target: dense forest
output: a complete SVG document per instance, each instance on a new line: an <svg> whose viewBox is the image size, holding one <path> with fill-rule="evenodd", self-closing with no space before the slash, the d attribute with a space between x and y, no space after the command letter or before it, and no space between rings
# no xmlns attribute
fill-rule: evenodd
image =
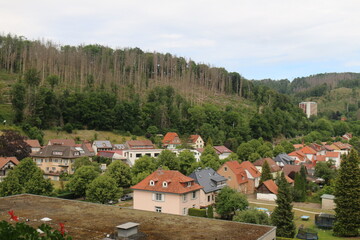
<svg viewBox="0 0 360 240"><path fill-rule="evenodd" d="M250 139L262 137L267 141L279 137L293 137L307 133L309 129L309 121L297 106L293 104L290 98L264 86L257 86L245 79L238 73L228 73L225 69L212 67L169 54L147 53L137 48L129 49L113 49L99 45L73 46L60 46L50 42L30 41L22 37L8 36L0 36L0 70L18 76L11 86L11 102L15 114L14 123L23 126L24 131L33 136L40 135L38 129L62 128L67 129L87 129L112 130L140 135L152 132L164 133L168 131L176 131L183 135L198 133L203 135L205 139L212 138L215 144L225 144L234 149L241 143ZM210 96L215 99L224 96L236 96L239 104L216 105L203 100ZM241 103L247 101L253 106L247 106Z"/></svg>

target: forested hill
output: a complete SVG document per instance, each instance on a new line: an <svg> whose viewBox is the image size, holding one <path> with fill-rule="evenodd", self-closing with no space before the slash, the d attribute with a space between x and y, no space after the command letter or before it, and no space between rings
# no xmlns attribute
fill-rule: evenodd
<svg viewBox="0 0 360 240"><path fill-rule="evenodd" d="M288 79L276 80L269 79L257 80L251 80L256 85L261 85L269 87L281 93L290 94L294 94L318 88L325 85L329 88L333 89L341 87L350 87L355 84L356 85L360 85L360 73L346 72L344 73L325 73L312 75L305 77L299 77L290 82Z"/></svg>
<svg viewBox="0 0 360 240"><path fill-rule="evenodd" d="M12 104L13 122L21 126L31 138L39 138L39 129L61 128L65 130L84 129L110 130L139 135L162 133L173 130L184 136L197 133L202 135L206 141L210 136L216 144L225 144L232 149L236 149L239 144L252 138L264 137L265 141L280 137L293 137L305 134L310 130L310 124L307 118L289 97L264 86L255 86L252 82L245 79L238 73L231 73L222 68L212 67L169 54L143 52L140 48L114 49L98 45L74 46L62 46L50 42L30 41L20 37L10 36L0 36L0 83L7 88L0 88L0 96L10 96L0 98L0 118L11 118L7 107Z"/></svg>

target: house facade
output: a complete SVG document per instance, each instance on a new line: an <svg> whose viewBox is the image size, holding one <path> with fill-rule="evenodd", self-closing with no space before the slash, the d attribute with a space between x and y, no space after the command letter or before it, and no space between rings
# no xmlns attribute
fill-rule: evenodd
<svg viewBox="0 0 360 240"><path fill-rule="evenodd" d="M24 140L31 148L31 154L35 153L39 151L40 151L41 147L41 146L38 140L37 139L33 140L35 139L30 139L28 140Z"/></svg>
<svg viewBox="0 0 360 240"><path fill-rule="evenodd" d="M270 158L262 158L257 160L252 164L257 168L257 169L261 174L262 172L262 167L265 161L268 163L270 170L271 173L274 180L281 172L281 170L280 166L277 165L275 161Z"/></svg>
<svg viewBox="0 0 360 240"><path fill-rule="evenodd" d="M218 174L227 178L227 185L232 188L236 190L245 194L250 194L254 193L256 188L258 187L261 174L251 162L247 161L240 163L236 161L228 161L221 166L217 171Z"/></svg>
<svg viewBox="0 0 360 240"><path fill-rule="evenodd" d="M89 151L85 148L65 146L59 145L50 145L46 146L38 152L32 155L32 159L37 165L44 173L44 177L53 180L58 180L61 173L65 172L69 174L73 174L75 170L73 166L76 158L84 157L85 156L89 157L90 155Z"/></svg>
<svg viewBox="0 0 360 240"><path fill-rule="evenodd" d="M19 164L19 162L16 157L0 157L0 183L6 177L9 171Z"/></svg>
<svg viewBox="0 0 360 240"><path fill-rule="evenodd" d="M182 144L180 139L177 133L173 132L167 132L162 141L163 147L169 149L175 149L180 146Z"/></svg>
<svg viewBox="0 0 360 240"><path fill-rule="evenodd" d="M213 146L213 147L218 155L219 155L219 159L221 160L226 158L229 157L232 152L232 151L227 148L224 146Z"/></svg>
<svg viewBox="0 0 360 240"><path fill-rule="evenodd" d="M226 181L228 180L224 177L220 175L214 170L211 168L207 168L203 169L199 168L200 169L197 169L189 175L189 177L195 179L196 183L203 187L203 188L200 192L200 208L204 208L215 203L215 199L216 195L222 188L226 186Z"/></svg>
<svg viewBox="0 0 360 240"><path fill-rule="evenodd" d="M188 140L188 145L193 148L195 149L198 148L204 148L204 142L200 135L190 135L189 139Z"/></svg>
<svg viewBox="0 0 360 240"><path fill-rule="evenodd" d="M200 191L203 187L196 183L195 180L182 174L178 171L158 169L136 185L131 187L133 190L133 207L134 209L182 215L188 215L188 208L200 208Z"/></svg>
<svg viewBox="0 0 360 240"><path fill-rule="evenodd" d="M107 141L94 141L92 145L93 151L94 149L94 151L95 156L98 152L99 151L109 151L113 150L113 146L112 146L111 142L106 140Z"/></svg>
<svg viewBox="0 0 360 240"><path fill-rule="evenodd" d="M272 180L268 180L259 185L259 186L257 190L257 194L256 195L257 199L262 200L275 201L277 198L278 191L278 187L274 181Z"/></svg>

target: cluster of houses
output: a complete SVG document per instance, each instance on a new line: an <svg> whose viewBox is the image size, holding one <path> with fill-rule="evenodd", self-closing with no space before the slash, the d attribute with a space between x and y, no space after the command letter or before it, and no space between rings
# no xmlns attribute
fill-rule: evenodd
<svg viewBox="0 0 360 240"><path fill-rule="evenodd" d="M336 167L340 167L341 155L350 153L351 145L335 141L332 145L314 143L307 146L300 144L295 144L295 151L288 154L282 153L273 158L262 158L252 163L248 161L241 162L235 161L227 161L220 168L215 170L210 168L197 169L187 177L178 171L158 169L136 185L131 187L133 191L134 203L133 207L136 209L186 215L189 208L205 208L215 203L215 197L218 191L227 186L245 194L256 194L258 199L275 200L278 188L273 180L268 180L260 184L263 163L267 161L274 179L283 172L289 184L294 184L295 174L301 170L301 165L305 166L310 179L317 162L326 161L333 161ZM57 139L49 140L45 146L41 147L37 140L26 140L32 150L31 156L38 167L42 169L45 177L54 180L59 180L60 174L65 172L73 175L74 169L73 165L76 158L100 156L112 159L112 161L122 161L130 166L134 165L136 160L143 156L157 157L163 150L168 149L177 154L186 149L180 149L184 145L176 133L167 133L162 142L163 148L158 148L149 140L129 140L122 144L113 144L108 140L78 143L71 139ZM204 142L200 135L191 135L186 143L198 162L204 149ZM16 158L0 158L0 180L6 175L6 171L19 163ZM226 158L233 152L224 146L212 146L221 160ZM106 165L102 164L101 169L106 170Z"/></svg>

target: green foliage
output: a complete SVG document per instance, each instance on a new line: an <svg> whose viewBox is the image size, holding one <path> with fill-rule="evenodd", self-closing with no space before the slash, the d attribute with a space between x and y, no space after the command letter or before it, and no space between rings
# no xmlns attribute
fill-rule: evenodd
<svg viewBox="0 0 360 240"><path fill-rule="evenodd" d="M210 218L214 218L213 206L211 204L209 207L208 205L207 212L207 217Z"/></svg>
<svg viewBox="0 0 360 240"><path fill-rule="evenodd" d="M72 133L73 129L73 125L70 123L66 123L63 128L63 130L67 132L68 133Z"/></svg>
<svg viewBox="0 0 360 240"><path fill-rule="evenodd" d="M255 149L249 144L251 143L243 143L238 147L237 152L238 155L241 160L245 161L249 160L250 155L255 152Z"/></svg>
<svg viewBox="0 0 360 240"><path fill-rule="evenodd" d="M70 191L74 193L78 196L85 196L87 190L89 185L93 180L99 176L99 171L93 166L88 165L86 166L82 166L76 169L76 170L74 174L71 178L67 186Z"/></svg>
<svg viewBox="0 0 360 240"><path fill-rule="evenodd" d="M7 196L15 194L23 193L27 193L41 195L49 195L53 191L53 187L49 179L44 179L42 171L38 168L31 158L26 158L21 161L19 165L14 168L4 180L4 181L0 183L0 196Z"/></svg>
<svg viewBox="0 0 360 240"><path fill-rule="evenodd" d="M23 121L24 115L23 117L24 113L23 112L26 106L25 97L26 90L24 85L20 82L18 82L12 86L11 93L11 100L12 106L15 112L15 117L14 122L16 123L20 123Z"/></svg>
<svg viewBox="0 0 360 240"><path fill-rule="evenodd" d="M136 184L141 181L146 177L156 170L158 166L156 160L153 158L145 155L140 158L136 160L134 165L131 169L132 177L132 184Z"/></svg>
<svg viewBox="0 0 360 240"><path fill-rule="evenodd" d="M49 75L46 79L47 81L50 84L52 91L56 85L58 85L60 79L58 75Z"/></svg>
<svg viewBox="0 0 360 240"><path fill-rule="evenodd" d="M289 143L291 142L285 141L283 141L280 143L281 145L284 149L285 153L287 153L287 154L291 152L295 151L295 149L293 145L294 144ZM273 155L277 156L276 154Z"/></svg>
<svg viewBox="0 0 360 240"><path fill-rule="evenodd" d="M256 210L257 209L248 209L250 210L237 211L234 217L233 216L233 221L249 223L256 224L267 225L271 225L269 216L264 212Z"/></svg>
<svg viewBox="0 0 360 240"><path fill-rule="evenodd" d="M276 156L282 153L285 153L286 152L284 148L281 144L277 145L276 145L273 151L273 155Z"/></svg>
<svg viewBox="0 0 360 240"><path fill-rule="evenodd" d="M27 70L24 75L24 79L25 83L29 86L38 86L40 82L40 72L36 71L38 70L34 68L30 68L32 69Z"/></svg>
<svg viewBox="0 0 360 240"><path fill-rule="evenodd" d="M259 153L255 152L256 153L251 153L248 159L251 163L252 161L252 163L261 158L261 157Z"/></svg>
<svg viewBox="0 0 360 240"><path fill-rule="evenodd" d="M351 150L350 154L346 157L345 157L341 163L340 170L339 170L335 185L335 198L336 207L335 209L337 222L336 220L333 231L335 236L350 237L354 237L359 236L360 222L360 162L358 154L355 150Z"/></svg>
<svg viewBox="0 0 360 240"><path fill-rule="evenodd" d="M5 130L1 132L0 133L0 156L3 157L14 157L14 156L19 160L21 160L29 156L31 152L31 148L28 144L24 142L25 138L18 133L20 132L9 130Z"/></svg>
<svg viewBox="0 0 360 240"><path fill-rule="evenodd" d="M325 180L325 184L329 184L331 180L333 180L336 176L336 170L330 160L327 162L317 162L316 166L315 167L315 176L321 178Z"/></svg>
<svg viewBox="0 0 360 240"><path fill-rule="evenodd" d="M179 170L180 166L176 156L175 153L169 150L163 150L158 156L158 165L161 166L165 166L169 168L171 170Z"/></svg>
<svg viewBox="0 0 360 240"><path fill-rule="evenodd" d="M203 217L207 217L207 214L206 209L205 209L189 208L188 211L188 215L191 216Z"/></svg>
<svg viewBox="0 0 360 240"><path fill-rule="evenodd" d="M296 232L296 228L294 222L294 212L292 212L292 198L290 190L290 186L287 182L283 173L282 173L280 178L278 182L278 191L276 203L277 205L271 215L271 223L277 227L276 236L281 237L293 238Z"/></svg>
<svg viewBox="0 0 360 240"><path fill-rule="evenodd" d="M86 197L88 201L102 203L102 204L107 203L110 201L118 200L119 198L122 194L122 188L118 188L118 182L114 179L111 177L107 175L101 175L94 179L88 186L86 192Z"/></svg>
<svg viewBox="0 0 360 240"><path fill-rule="evenodd" d="M273 179L272 176L269 164L268 163L265 159L264 162L262 166L262 171L260 180L260 184L268 180L272 180Z"/></svg>
<svg viewBox="0 0 360 240"><path fill-rule="evenodd" d="M64 236L59 230L54 230L49 226L45 224L40 225L38 228L45 233L42 235L34 228L22 222L18 222L15 224L11 224L4 220L0 222L0 239L13 240L70 240L73 239L64 232Z"/></svg>
<svg viewBox="0 0 360 240"><path fill-rule="evenodd" d="M105 174L106 175L107 175L114 179L118 187L123 187L125 188L130 186L131 184L131 179L132 175L131 174L131 170L129 166L121 161L115 161L109 165Z"/></svg>
<svg viewBox="0 0 360 240"><path fill-rule="evenodd" d="M100 172L99 164L97 162L93 162L88 158L90 157L83 157L75 159L73 166L75 170L75 171L81 167L84 166L90 166L94 167L95 170L99 172Z"/></svg>
<svg viewBox="0 0 360 240"><path fill-rule="evenodd" d="M248 202L245 195L234 190L229 187L224 187L216 197L215 204L216 212L224 219L232 219L233 215L239 210L243 210L248 206Z"/></svg>
<svg viewBox="0 0 360 240"><path fill-rule="evenodd" d="M190 175L188 174L192 173L188 171L190 170L192 165L196 162L196 160L193 153L188 150L186 150L179 153L178 160L180 164L180 168L179 170L182 174L186 175Z"/></svg>

